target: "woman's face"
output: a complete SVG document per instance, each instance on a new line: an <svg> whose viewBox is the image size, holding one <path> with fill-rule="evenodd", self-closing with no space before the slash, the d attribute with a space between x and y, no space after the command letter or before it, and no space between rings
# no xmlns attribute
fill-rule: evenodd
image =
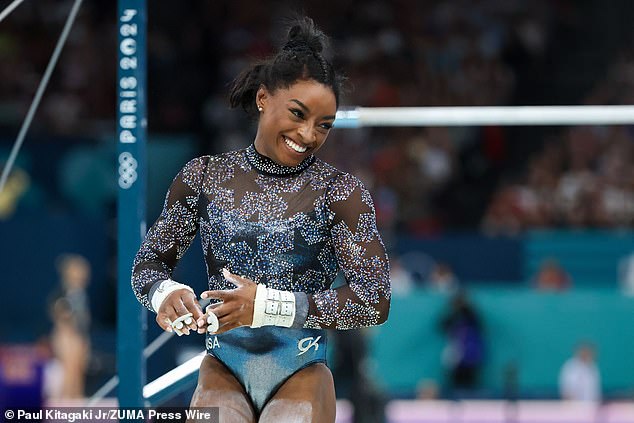
<svg viewBox="0 0 634 423"><path fill-rule="evenodd" d="M287 166L295 166L322 146L326 139L335 118L336 108L336 101L332 89L314 80L301 80L286 88L279 88L273 93L261 86L256 95L256 107L261 108L255 144L257 151L279 164Z"/></svg>

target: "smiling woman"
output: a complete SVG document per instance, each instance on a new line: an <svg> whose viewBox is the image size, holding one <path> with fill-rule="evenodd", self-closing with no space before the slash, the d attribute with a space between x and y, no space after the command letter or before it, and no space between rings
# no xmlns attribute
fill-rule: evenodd
<svg viewBox="0 0 634 423"><path fill-rule="evenodd" d="M162 214L149 231L135 259L132 281L138 300L157 314L156 321L165 330L180 334L207 333L207 354L201 365L198 385L191 403L192 407L219 407L222 422L335 422L335 396L332 375L326 364L326 329L351 329L382 324L387 319L391 296L388 259L376 225L374 206L369 193L357 178L336 169L313 155L325 143L339 104L340 80L329 61L321 55L326 37L305 17L290 28L287 42L278 54L247 69L236 80L231 91L230 103L259 118L254 143L245 149L191 160L178 174L169 189ZM172 271L199 229L207 265L209 289L200 295L213 301L203 313L191 287L171 280ZM348 283L335 289L330 288L340 270Z"/></svg>
<svg viewBox="0 0 634 423"><path fill-rule="evenodd" d="M258 130L254 143L256 150L276 162L289 166L296 166L319 149L324 143L335 119L336 107L336 100L331 88L313 80L300 80L288 88L278 89L272 93L264 86L259 88L256 95L256 101L260 115Z"/></svg>

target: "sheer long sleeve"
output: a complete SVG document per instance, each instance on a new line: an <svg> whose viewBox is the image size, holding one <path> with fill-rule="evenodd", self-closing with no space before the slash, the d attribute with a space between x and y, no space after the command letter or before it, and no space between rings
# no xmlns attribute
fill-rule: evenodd
<svg viewBox="0 0 634 423"><path fill-rule="evenodd" d="M147 234L139 249L134 261L132 276L132 287L137 298L145 307L152 310L151 301L152 288L157 282L171 278L174 269L178 261L189 247L198 229L198 205L204 172L208 162L208 157L200 157L187 163L174 179L167 193L162 212Z"/></svg>
<svg viewBox="0 0 634 423"><path fill-rule="evenodd" d="M391 295L388 258L376 224L375 210L370 194L358 179L348 174L343 174L336 178L328 191L326 198L326 205L331 223L331 237L338 264L345 277L347 284L336 289L331 289L308 296L309 308L305 328L352 329L378 325L386 321L389 311Z"/></svg>

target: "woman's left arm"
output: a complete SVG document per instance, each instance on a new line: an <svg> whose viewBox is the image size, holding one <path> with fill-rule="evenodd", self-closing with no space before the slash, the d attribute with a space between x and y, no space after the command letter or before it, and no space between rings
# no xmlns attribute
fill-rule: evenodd
<svg viewBox="0 0 634 423"><path fill-rule="evenodd" d="M327 194L327 207L331 222L331 237L338 264L344 274L347 284L338 288L308 295L309 311L304 327L345 330L380 325L387 320L390 306L391 290L389 275L389 262L385 248L377 228L375 210L371 196L360 180L350 174L342 174L334 180Z"/></svg>

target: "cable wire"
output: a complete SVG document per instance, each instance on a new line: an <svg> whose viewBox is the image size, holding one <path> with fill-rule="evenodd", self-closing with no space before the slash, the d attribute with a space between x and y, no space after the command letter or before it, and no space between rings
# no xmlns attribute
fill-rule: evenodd
<svg viewBox="0 0 634 423"><path fill-rule="evenodd" d="M54 51L48 64L33 100L30 106L26 117L21 127L17 138L13 146L9 157L3 169L0 179L0 192L2 192L6 184L10 172L13 166L23 142L48 83L71 29L83 0L75 0Z"/></svg>
<svg viewBox="0 0 634 423"><path fill-rule="evenodd" d="M0 22L1 22L16 8L25 0L15 0L1 12L0 13Z"/></svg>

